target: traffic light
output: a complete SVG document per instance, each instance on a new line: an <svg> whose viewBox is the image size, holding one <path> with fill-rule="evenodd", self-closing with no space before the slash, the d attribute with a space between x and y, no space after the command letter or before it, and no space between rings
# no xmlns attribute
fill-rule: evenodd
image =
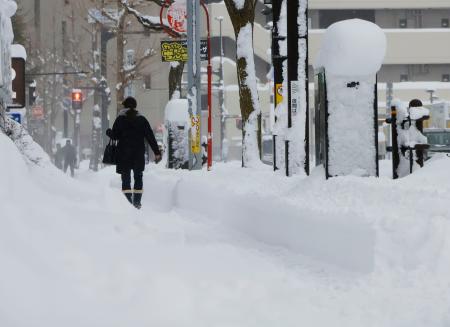
<svg viewBox="0 0 450 327"><path fill-rule="evenodd" d="M82 94L81 90L72 90L72 109L77 110L81 110L82 108L83 97Z"/></svg>
<svg viewBox="0 0 450 327"><path fill-rule="evenodd" d="M36 99L37 98L36 93L36 81L33 81L29 86L28 90L28 94L29 106L31 107L35 105Z"/></svg>

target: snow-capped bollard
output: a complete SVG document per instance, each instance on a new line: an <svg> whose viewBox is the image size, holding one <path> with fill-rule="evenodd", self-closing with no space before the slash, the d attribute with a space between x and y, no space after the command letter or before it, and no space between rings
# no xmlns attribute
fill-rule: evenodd
<svg viewBox="0 0 450 327"><path fill-rule="evenodd" d="M403 102L396 101L394 111L396 114L396 119L391 119L392 129L393 149L393 179L406 176L410 174L419 167L423 167L424 163L424 151L429 148L427 137L423 134L423 121L430 118L428 109L422 107L422 101L415 99L410 102L408 107Z"/></svg>
<svg viewBox="0 0 450 327"><path fill-rule="evenodd" d="M381 67L386 51L386 38L384 32L376 25L370 22L358 19L353 19L335 23L328 28L324 36L318 57L314 66L316 75L315 80L316 91L315 114L316 165L325 165L326 177L346 175L371 176L378 176L378 140L377 73Z"/></svg>
<svg viewBox="0 0 450 327"><path fill-rule="evenodd" d="M166 168L179 169L189 169L189 134L190 120L188 110L188 99L173 99L168 102L165 109L165 129L166 131L164 137L165 147L167 151L166 157L167 161Z"/></svg>

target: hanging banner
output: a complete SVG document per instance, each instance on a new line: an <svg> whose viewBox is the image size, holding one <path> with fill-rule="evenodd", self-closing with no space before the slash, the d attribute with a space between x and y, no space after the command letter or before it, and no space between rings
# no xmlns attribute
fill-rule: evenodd
<svg viewBox="0 0 450 327"><path fill-rule="evenodd" d="M187 62L188 60L188 53L187 40L162 40L161 43L161 54L163 62L178 62L176 61ZM201 40L200 51L200 60L204 61L208 60L208 53L207 40Z"/></svg>

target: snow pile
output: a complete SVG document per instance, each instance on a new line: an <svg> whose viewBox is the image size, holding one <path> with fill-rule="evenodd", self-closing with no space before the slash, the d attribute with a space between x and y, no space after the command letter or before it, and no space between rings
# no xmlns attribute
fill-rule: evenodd
<svg viewBox="0 0 450 327"><path fill-rule="evenodd" d="M183 124L191 122L190 121L190 119L188 109L188 101L185 99L171 99L167 104L165 108L165 121L176 122Z"/></svg>
<svg viewBox="0 0 450 327"><path fill-rule="evenodd" d="M376 74L381 67L385 56L387 44L386 37L383 31L376 25L370 22L358 19L352 19L335 23L328 28L323 38L322 44L316 61L314 67L316 69L323 67L327 73L343 76L362 76Z"/></svg>

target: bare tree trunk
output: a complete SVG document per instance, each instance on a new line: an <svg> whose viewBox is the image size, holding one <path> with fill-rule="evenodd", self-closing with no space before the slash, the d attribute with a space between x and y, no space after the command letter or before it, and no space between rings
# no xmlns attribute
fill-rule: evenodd
<svg viewBox="0 0 450 327"><path fill-rule="evenodd" d="M179 96L181 96L181 84L184 67L185 63L183 62L178 62L176 66L171 64L169 75L169 99L172 99L176 90L179 92Z"/></svg>
<svg viewBox="0 0 450 327"><path fill-rule="evenodd" d="M233 25L237 44L237 73L239 90L241 114L243 123L243 166L246 167L254 160L260 158L261 148L261 138L260 123L257 122L260 118L259 101L256 89L256 83L255 76L249 76L249 72L255 71L253 55L253 27L255 12L256 0L246 0L242 8L237 8L234 0L225 0L225 4ZM240 49L239 39L243 37L240 33L245 29L250 29L245 44L249 48L245 49ZM250 153L255 150L255 146L258 150L259 154Z"/></svg>

